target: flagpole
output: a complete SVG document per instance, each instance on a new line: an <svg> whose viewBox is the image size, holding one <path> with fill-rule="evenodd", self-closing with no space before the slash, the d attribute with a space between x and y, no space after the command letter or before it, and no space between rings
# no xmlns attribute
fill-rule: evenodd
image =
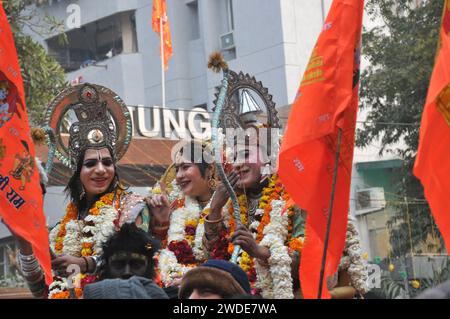
<svg viewBox="0 0 450 319"><path fill-rule="evenodd" d="M324 276L325 267L326 263L326 257L328 248L330 231L331 231L331 225L333 208L337 177L339 163L340 151L342 135L342 130L340 127L338 130L338 136L336 149L335 160L335 165L333 175L332 186L329 209L327 219L327 226L325 239L321 265L320 274L318 294L318 299L321 299Z"/></svg>
<svg viewBox="0 0 450 319"><path fill-rule="evenodd" d="M161 16L159 20L160 20L160 40L161 60L161 66L162 86L162 108L165 108L165 78L164 59L164 46L163 27L163 18L165 18Z"/></svg>

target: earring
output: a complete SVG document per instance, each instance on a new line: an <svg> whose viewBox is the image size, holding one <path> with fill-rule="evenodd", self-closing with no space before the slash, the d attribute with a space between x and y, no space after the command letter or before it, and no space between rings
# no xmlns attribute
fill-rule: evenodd
<svg viewBox="0 0 450 319"><path fill-rule="evenodd" d="M216 189L217 183L216 185L216 180L214 178L210 177L208 180L208 186L211 190L215 191Z"/></svg>

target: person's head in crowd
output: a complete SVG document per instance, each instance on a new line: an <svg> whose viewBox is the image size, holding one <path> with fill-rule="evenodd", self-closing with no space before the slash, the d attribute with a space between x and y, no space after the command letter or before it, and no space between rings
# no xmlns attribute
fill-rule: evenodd
<svg viewBox="0 0 450 319"><path fill-rule="evenodd" d="M133 223L125 223L118 232L117 232L107 241L103 247L102 264L100 274L101 279L109 279L116 278L127 279L133 276L145 277L152 280L154 276L154 264L153 257L159 248L159 241L144 231L140 229Z"/></svg>
<svg viewBox="0 0 450 319"><path fill-rule="evenodd" d="M267 154L268 149L265 140L259 140L257 128L247 127L243 136L238 136L234 141L234 154L233 173L237 174L238 178L235 187L236 192L240 194L245 193L259 193L261 186L265 179L262 173L264 170L265 165L269 164L269 160Z"/></svg>
<svg viewBox="0 0 450 319"><path fill-rule="evenodd" d="M111 150L107 147L99 149L87 148L80 152L76 164L76 169L65 188L65 192L78 209L84 209L101 196L106 193L111 192L117 187L122 187L119 178L116 167L116 161Z"/></svg>
<svg viewBox="0 0 450 319"><path fill-rule="evenodd" d="M176 182L180 188L184 195L199 198L200 200L204 198L210 198L215 186L215 181L213 160L210 149L207 144L197 141L188 141L174 149L174 159L176 174Z"/></svg>
<svg viewBox="0 0 450 319"><path fill-rule="evenodd" d="M179 299L230 299L237 295L251 294L250 284L246 273L237 265L228 261L220 260L208 260L207 262L187 272L183 278L180 286L179 295Z"/></svg>

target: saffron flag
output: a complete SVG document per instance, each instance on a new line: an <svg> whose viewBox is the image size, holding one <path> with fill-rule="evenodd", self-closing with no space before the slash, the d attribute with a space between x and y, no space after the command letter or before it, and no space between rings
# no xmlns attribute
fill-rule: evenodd
<svg viewBox="0 0 450 319"><path fill-rule="evenodd" d="M444 1L444 11L440 33L440 43L434 68L431 78L426 102L421 122L418 151L414 167L414 175L419 178L424 188L424 194L429 204L436 223L440 230L448 251L450 248L450 203L449 199L450 191L450 74L450 0Z"/></svg>
<svg viewBox="0 0 450 319"><path fill-rule="evenodd" d="M162 37L162 41L163 45L161 49L163 56L162 56L164 68L167 70L168 66L168 61L173 54L172 44L171 40L169 23L167 13L166 0L154 0L153 4L152 25L152 29ZM162 25L162 32L161 29L161 23Z"/></svg>
<svg viewBox="0 0 450 319"><path fill-rule="evenodd" d="M35 255L39 261L45 273L47 285L52 281L49 249L48 232L45 216L43 212L43 198L38 169L35 160L35 151L31 138L25 102L25 98L22 77L12 33L6 14L0 0L0 214L6 224L17 234L31 243Z"/></svg>
<svg viewBox="0 0 450 319"><path fill-rule="evenodd" d="M336 186L329 243L326 260L325 277L321 298L330 298L329 292L326 287L326 279L336 273L344 247L349 205L349 197L358 99L359 69L362 22L364 0L334 0L321 33L312 53L290 113L286 131L282 142L279 159L279 175L288 192L297 204L307 212L304 247L302 253L299 272L302 292L305 298L318 298L320 271L327 227L327 218L329 210L337 143L338 130L342 129L342 135L338 165Z"/></svg>

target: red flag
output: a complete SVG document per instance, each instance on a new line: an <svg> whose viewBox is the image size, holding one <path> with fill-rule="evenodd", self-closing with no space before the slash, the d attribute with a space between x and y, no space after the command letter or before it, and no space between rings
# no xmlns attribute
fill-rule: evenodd
<svg viewBox="0 0 450 319"><path fill-rule="evenodd" d="M450 202L448 198L450 194L450 101L450 0L445 0L444 11L440 35L440 43L434 68L430 82L426 103L423 114L421 124L419 142L419 146L414 168L414 174L420 179L423 186L425 196L429 203L432 213L444 239L447 249L450 250Z"/></svg>
<svg viewBox="0 0 450 319"><path fill-rule="evenodd" d="M161 22L162 20L163 31L162 29L163 45L164 56L163 59L164 67L167 71L168 65L168 61L173 54L172 44L171 40L169 23L167 15L166 0L154 0L153 4L152 25L152 29L161 36Z"/></svg>
<svg viewBox="0 0 450 319"><path fill-rule="evenodd" d="M279 175L288 192L297 204L308 212L305 233L305 241L300 264L301 289L305 298L317 298L318 292L320 271L325 238L335 162L338 129L342 129L342 136L329 244L326 257L325 278L335 274L344 248L349 204L349 198L358 98L359 68L362 20L364 0L334 0L301 82L297 97L291 110L279 157ZM329 298L325 280L321 298Z"/></svg>
<svg viewBox="0 0 450 319"><path fill-rule="evenodd" d="M43 200L38 169L36 166L34 146L31 139L30 130L25 104L25 99L22 78L13 37L3 6L0 0L0 215L8 226L17 234L31 243L34 253L45 272L47 285L52 281L49 248L48 233L45 216L43 212Z"/></svg>

